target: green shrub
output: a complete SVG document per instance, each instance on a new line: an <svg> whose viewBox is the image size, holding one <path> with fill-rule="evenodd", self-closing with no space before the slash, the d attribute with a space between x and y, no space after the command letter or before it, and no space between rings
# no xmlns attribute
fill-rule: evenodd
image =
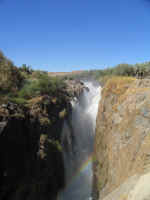
<svg viewBox="0 0 150 200"><path fill-rule="evenodd" d="M48 139L48 142L54 146L59 152L62 152L62 146L58 140L56 140Z"/></svg>
<svg viewBox="0 0 150 200"><path fill-rule="evenodd" d="M14 98L16 97L12 98L11 99L10 98L11 102L18 104L25 105L27 103L26 99L18 97Z"/></svg>
<svg viewBox="0 0 150 200"><path fill-rule="evenodd" d="M42 77L44 75L48 75L48 73L44 71L36 70L32 72L31 78L34 79L38 79Z"/></svg>
<svg viewBox="0 0 150 200"><path fill-rule="evenodd" d="M22 87L23 81L24 79L17 67L15 67L13 63L8 59L4 56L2 52L0 52L0 89L1 93L7 94L9 92L14 93L18 91L18 89Z"/></svg>
<svg viewBox="0 0 150 200"><path fill-rule="evenodd" d="M61 90L66 87L64 81L60 80L56 78L51 78L44 74L45 75L41 75L39 79L38 79L27 81L26 82L23 88L19 91L18 96L22 98L28 99L41 95L55 95Z"/></svg>
<svg viewBox="0 0 150 200"><path fill-rule="evenodd" d="M0 98L1 102L9 100L14 102L18 104L22 104L26 103L26 100L42 95L49 95L56 96L58 93L63 91L63 90L66 86L64 80L61 79L56 77L49 77L47 72L39 71L40 70L34 71L28 66L24 64L23 63L22 67L18 68L8 59L4 56L2 52L0 52Z"/></svg>

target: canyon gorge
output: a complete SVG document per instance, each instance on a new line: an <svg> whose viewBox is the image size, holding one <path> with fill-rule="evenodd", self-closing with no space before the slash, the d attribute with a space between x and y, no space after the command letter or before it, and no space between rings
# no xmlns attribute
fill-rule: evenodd
<svg viewBox="0 0 150 200"><path fill-rule="evenodd" d="M52 98L47 95L30 99L28 106L17 105L13 103L1 104L0 109L0 197L3 200L46 200L50 199L55 200L92 200L142 200L149 199L150 195L149 181L150 165L149 157L150 153L150 105L149 101L150 97L150 79L138 79L130 77L115 77L108 80L102 87L95 81L68 81L68 85L66 90L69 96L64 96L61 94Z"/></svg>

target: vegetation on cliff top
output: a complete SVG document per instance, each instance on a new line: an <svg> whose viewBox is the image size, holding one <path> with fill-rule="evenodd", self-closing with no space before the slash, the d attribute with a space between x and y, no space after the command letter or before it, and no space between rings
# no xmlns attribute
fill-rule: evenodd
<svg viewBox="0 0 150 200"><path fill-rule="evenodd" d="M130 83L131 83L135 80L137 80L133 77L127 77L119 76L115 76L113 77L112 77L107 81L105 86L103 90L103 94L104 93L108 95L111 93L112 94L118 95L119 96L123 94L124 94L124 93L128 88Z"/></svg>
<svg viewBox="0 0 150 200"><path fill-rule="evenodd" d="M36 97L43 95L47 95L54 96L59 95L61 92L61 95L66 86L64 81L61 79L57 77L49 77L47 72L37 71L32 70L30 66L23 65L19 68L14 65L13 62L8 59L4 56L2 52L0 52L0 103L5 103L9 101L16 102L14 103L20 104L24 104L29 100Z"/></svg>
<svg viewBox="0 0 150 200"><path fill-rule="evenodd" d="M122 76L130 77L134 77L137 75L137 71L143 72L143 76L150 76L150 62L132 65L128 64L120 64L114 67L101 70L96 70L84 71L81 73L62 77L56 76L57 77L49 76L47 72L36 70L31 70L33 69L25 64L18 68L13 63L13 62L6 58L2 52L0 52L0 103L11 101L18 104L26 104L28 100L40 96L45 95L49 95L55 97L62 93L66 87L65 80L70 79L92 78L100 81L102 85L106 83L111 77Z"/></svg>
<svg viewBox="0 0 150 200"><path fill-rule="evenodd" d="M85 71L77 75L68 76L71 78L92 78L98 80L102 85L106 83L109 78L110 80L110 77L122 76L126 76L126 77L130 76L133 77L137 76L137 71L140 72L142 72L143 76L143 77L148 76L150 76L150 62L147 62L143 63L138 63L134 65L129 64L125 63L119 64L113 67L105 68L107 69L95 70L91 70Z"/></svg>

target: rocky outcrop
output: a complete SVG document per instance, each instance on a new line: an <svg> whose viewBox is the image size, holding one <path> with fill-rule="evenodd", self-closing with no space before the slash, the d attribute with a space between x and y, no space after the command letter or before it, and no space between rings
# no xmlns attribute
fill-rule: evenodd
<svg viewBox="0 0 150 200"><path fill-rule="evenodd" d="M61 144L61 136L63 124L65 119L68 119L71 112L70 94L66 91L66 93L64 92L52 97L47 95L34 98L28 101L27 106L18 105L10 102L5 104L0 105L0 200L7 200L56 200L58 193L65 185L65 174L63 158L63 152ZM81 87L78 91L82 92Z"/></svg>
<svg viewBox="0 0 150 200"><path fill-rule="evenodd" d="M109 200L143 200L150 199L150 180L149 182L150 174L150 79L137 80L132 78L116 78L108 81L102 91L102 98L99 107L97 122L94 152L94 163L93 167L94 173L94 180L93 193L94 199Z"/></svg>
<svg viewBox="0 0 150 200"><path fill-rule="evenodd" d="M68 111L67 105L63 104L56 104L50 101L49 97L41 97L37 99L34 99L35 103L32 102L32 107L28 108L20 108L16 105L10 103L4 106L0 106L0 127L1 125L0 139L0 199L21 199L28 199L30 200L35 199L39 200L44 199L55 199L58 191L64 186L65 182L64 171L64 167L62 153L59 147L60 143L60 136L63 123L63 118L59 118L59 114L64 108Z"/></svg>
<svg viewBox="0 0 150 200"><path fill-rule="evenodd" d="M83 82L75 80L66 80L65 82L67 86L66 91L67 89L67 91L70 95L71 98L75 98L79 99L84 89L87 90L89 90L89 88L85 86Z"/></svg>

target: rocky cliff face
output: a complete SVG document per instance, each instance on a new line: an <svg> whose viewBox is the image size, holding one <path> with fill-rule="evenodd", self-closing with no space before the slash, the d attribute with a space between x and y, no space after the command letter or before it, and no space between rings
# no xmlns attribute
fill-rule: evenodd
<svg viewBox="0 0 150 200"><path fill-rule="evenodd" d="M65 186L65 179L63 157L63 153L61 143L61 134L64 120L68 118L71 111L71 106L70 101L73 96L71 95L62 97L60 93L57 97L51 97L47 95L31 99L26 106L21 106L11 103L0 105L0 199L3 200L52 200L56 200L58 192ZM82 92L81 87L79 87L80 93Z"/></svg>
<svg viewBox="0 0 150 200"><path fill-rule="evenodd" d="M94 172L94 188L93 186L94 199L109 200L142 200L150 199L150 180L149 182L150 174L150 80L146 79L140 80L129 78L118 78L109 80L102 90L102 98L99 106L99 110L97 120L96 134L95 141L94 164L93 168Z"/></svg>

